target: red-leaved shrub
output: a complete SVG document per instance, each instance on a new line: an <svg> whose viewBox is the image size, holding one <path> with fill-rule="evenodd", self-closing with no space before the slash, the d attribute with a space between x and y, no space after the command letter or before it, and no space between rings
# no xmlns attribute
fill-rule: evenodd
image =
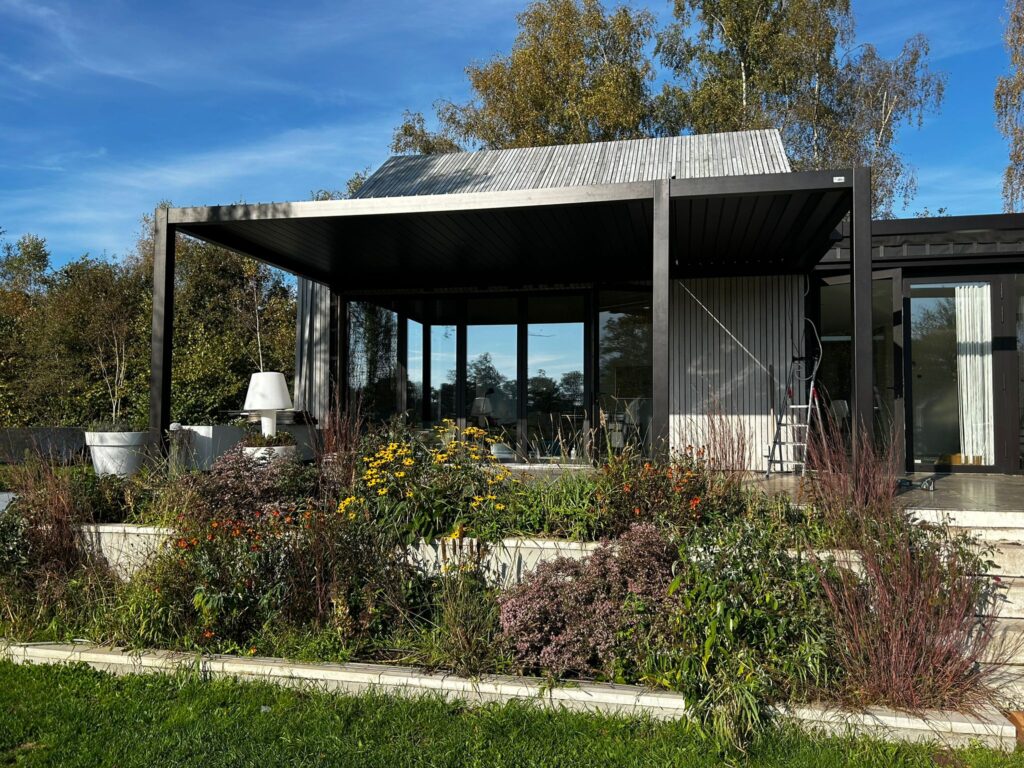
<svg viewBox="0 0 1024 768"><path fill-rule="evenodd" d="M664 608L672 598L667 594L677 551L662 531L649 523L632 527L615 542L604 542L594 554L582 561L561 558L542 564L520 585L507 592L500 600L500 619L502 634L525 672L615 678L619 639L634 634L631 630L651 618L665 613Z"/></svg>
<svg viewBox="0 0 1024 768"><path fill-rule="evenodd" d="M977 538L944 524L928 524L915 520L898 500L895 462L890 449L878 447L863 431L850 453L836 424L826 421L819 436L810 444L811 492L813 502L842 549L851 550L847 567L835 569L818 568L836 640L834 652L840 669L841 696L860 705L884 704L907 709L940 708L974 709L992 703L992 678L1000 667L990 650L1000 594L998 581L984 575L990 564Z"/></svg>

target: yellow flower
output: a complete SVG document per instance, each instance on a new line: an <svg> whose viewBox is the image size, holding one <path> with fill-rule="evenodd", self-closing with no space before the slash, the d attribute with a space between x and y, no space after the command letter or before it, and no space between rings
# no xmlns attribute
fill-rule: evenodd
<svg viewBox="0 0 1024 768"><path fill-rule="evenodd" d="M414 495L412 490L407 490L406 495L407 498L412 498L413 496Z"/></svg>
<svg viewBox="0 0 1024 768"><path fill-rule="evenodd" d="M503 510L507 507L504 504L500 503L496 504L495 505L495 509L499 511Z"/></svg>
<svg viewBox="0 0 1024 768"><path fill-rule="evenodd" d="M404 466L410 467L414 465L415 463L414 459L410 458L405 458L402 462Z"/></svg>
<svg viewBox="0 0 1024 768"><path fill-rule="evenodd" d="M398 478L402 478L407 474L403 471L399 471L394 474L394 477Z"/></svg>
<svg viewBox="0 0 1024 768"><path fill-rule="evenodd" d="M388 489L386 488L379 488L377 492L378 496L384 496L388 494Z"/></svg>

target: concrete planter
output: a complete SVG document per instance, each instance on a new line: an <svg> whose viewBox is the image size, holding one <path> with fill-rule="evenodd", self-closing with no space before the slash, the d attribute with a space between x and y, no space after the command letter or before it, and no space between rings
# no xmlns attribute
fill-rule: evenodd
<svg viewBox="0 0 1024 768"><path fill-rule="evenodd" d="M135 474L153 454L158 439L154 432L87 432L85 434L85 441L89 449L96 475L115 475L126 477Z"/></svg>
<svg viewBox="0 0 1024 768"><path fill-rule="evenodd" d="M80 526L85 544L94 555L100 555L120 578L127 580L136 572L142 569L173 534L169 528L126 524L91 524Z"/></svg>
<svg viewBox="0 0 1024 768"><path fill-rule="evenodd" d="M182 427L182 431L187 433L186 443L183 447L184 458L188 467L194 469L208 471L217 459L239 443L244 435L243 428L230 425L188 425Z"/></svg>
<svg viewBox="0 0 1024 768"><path fill-rule="evenodd" d="M0 429L0 463L18 463L23 461L26 455L40 455L62 463L70 462L84 455L85 451L84 430L77 428L55 427L28 427L26 428L10 428Z"/></svg>

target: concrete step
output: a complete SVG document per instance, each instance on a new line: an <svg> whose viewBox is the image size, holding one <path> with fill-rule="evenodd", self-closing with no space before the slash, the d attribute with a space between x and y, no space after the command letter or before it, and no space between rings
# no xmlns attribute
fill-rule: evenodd
<svg viewBox="0 0 1024 768"><path fill-rule="evenodd" d="M974 530L989 537L998 532L1006 534L1003 538L1010 540L1024 540L1024 511L955 510L934 508L915 507L908 510L917 519L928 522L947 522L954 527Z"/></svg>
<svg viewBox="0 0 1024 768"><path fill-rule="evenodd" d="M1002 540L985 542L994 548L993 553L988 556L997 566L990 572L1001 577L1017 577L1024 576L1024 538L1020 541L1012 541Z"/></svg>

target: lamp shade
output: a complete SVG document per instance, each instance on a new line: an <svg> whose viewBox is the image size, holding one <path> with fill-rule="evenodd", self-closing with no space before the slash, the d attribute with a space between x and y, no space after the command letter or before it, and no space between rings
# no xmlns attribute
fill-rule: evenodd
<svg viewBox="0 0 1024 768"><path fill-rule="evenodd" d="M262 411L288 409L292 408L292 402L284 374L277 372L260 372L252 374L243 408L246 411Z"/></svg>

